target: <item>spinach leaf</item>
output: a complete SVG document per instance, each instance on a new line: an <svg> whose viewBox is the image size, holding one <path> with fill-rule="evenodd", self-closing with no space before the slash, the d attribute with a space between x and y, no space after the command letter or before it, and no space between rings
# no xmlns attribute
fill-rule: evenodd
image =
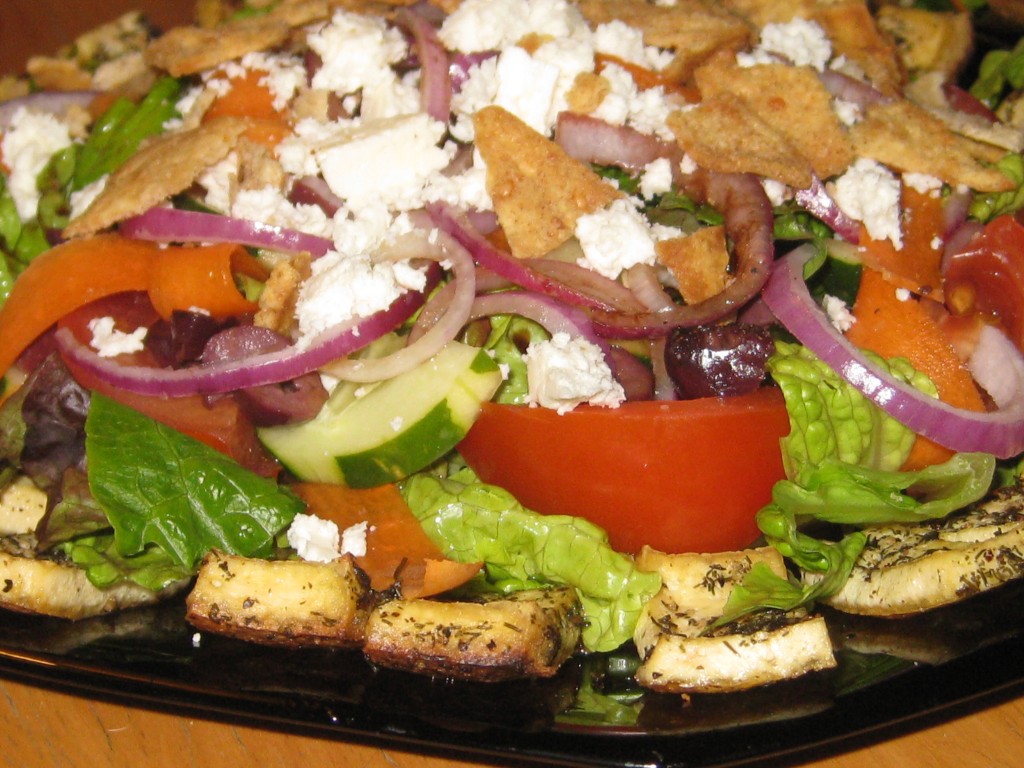
<svg viewBox="0 0 1024 768"><path fill-rule="evenodd" d="M86 425L86 452L91 493L103 507L114 530L117 550L121 556L139 555L153 544L166 552L172 562L191 570L213 547L244 556L267 557L273 553L275 537L305 505L298 497L269 479L253 474L217 451L104 396L94 393Z"/></svg>

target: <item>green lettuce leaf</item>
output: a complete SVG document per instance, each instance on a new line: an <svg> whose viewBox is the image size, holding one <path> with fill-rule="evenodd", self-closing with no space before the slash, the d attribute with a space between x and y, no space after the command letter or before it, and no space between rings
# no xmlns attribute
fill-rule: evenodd
<svg viewBox="0 0 1024 768"><path fill-rule="evenodd" d="M427 533L449 558L463 562L484 561L489 586L498 591L512 591L549 584L570 584L578 590L587 620L583 633L583 644L590 651L613 651L631 638L643 604L661 588L658 574L639 571L631 558L613 550L604 531L586 520L568 516L541 515L523 508L511 494L496 486L481 483L469 469L463 469L445 479L423 474L410 477L403 485L403 495Z"/></svg>
<svg viewBox="0 0 1024 768"><path fill-rule="evenodd" d="M117 553L123 557L137 556L156 545L173 563L191 571L213 547L244 556L267 557L273 554L276 534L287 526L304 505L300 499L274 481L252 473L219 452L106 397L94 393L86 424L86 452L91 493L103 508L114 530Z"/></svg>
<svg viewBox="0 0 1024 768"><path fill-rule="evenodd" d="M914 432L889 416L843 379L830 367L801 345L781 341L776 343L776 352L767 362L767 370L783 392L790 419L791 433L781 441L784 464L788 478L804 486L804 475L831 460L881 470L896 470L903 464L915 440ZM905 360L897 359L885 362L872 355L873 360L900 380L909 383L933 396L936 389L927 377L915 371Z"/></svg>
<svg viewBox="0 0 1024 768"><path fill-rule="evenodd" d="M1024 156L1017 154L1007 154L995 166L1016 184L1014 189L1001 192L978 192L973 195L968 213L970 217L979 221L985 223L1001 215L1013 213L1024 207Z"/></svg>
<svg viewBox="0 0 1024 768"><path fill-rule="evenodd" d="M158 591L175 582L187 579L193 575L193 570L174 561L167 552L156 546L149 546L139 553L131 556L122 555L117 548L114 534L108 533L80 537L64 543L59 547L72 562L85 571L91 583L101 589L113 586L127 579L153 591Z"/></svg>

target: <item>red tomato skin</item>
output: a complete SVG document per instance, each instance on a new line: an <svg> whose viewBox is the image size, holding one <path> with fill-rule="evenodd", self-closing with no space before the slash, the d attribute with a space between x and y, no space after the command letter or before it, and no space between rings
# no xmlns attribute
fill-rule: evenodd
<svg viewBox="0 0 1024 768"><path fill-rule="evenodd" d="M583 517L605 529L615 550L636 554L645 545L673 553L726 551L746 547L759 536L754 514L770 501L772 485L784 477L779 440L789 433L789 420L780 391L767 387L750 395L669 402L649 401L629 402L617 409L582 407L561 415L548 409L487 403L458 450L482 480L505 488L529 509L546 514L564 514Z"/></svg>
<svg viewBox="0 0 1024 768"><path fill-rule="evenodd" d="M947 306L954 315L966 315L977 313L1000 326L1018 347L1024 350L1024 225L1009 215L997 217L987 224L981 234L970 242L966 249L953 256L946 265L944 290Z"/></svg>

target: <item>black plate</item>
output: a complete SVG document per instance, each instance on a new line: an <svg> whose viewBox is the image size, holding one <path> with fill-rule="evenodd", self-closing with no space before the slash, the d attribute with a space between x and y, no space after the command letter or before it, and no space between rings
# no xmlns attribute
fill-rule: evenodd
<svg viewBox="0 0 1024 768"><path fill-rule="evenodd" d="M342 739L382 739L399 746L494 759L592 766L724 766L825 746L834 751L858 737L937 713L984 694L1016 695L1024 690L1024 584L1014 584L959 605L901 621L856 619L836 614L827 615L838 651L838 669L752 692L689 699L642 692L632 684L629 672L636 659L628 655L598 655L571 663L552 680L498 684L454 683L372 668L358 653L318 650L292 651L259 647L208 634L197 637L183 619L182 602L74 623L9 614L0 619L0 674L122 698L133 704L178 708L277 727L302 728Z"/></svg>

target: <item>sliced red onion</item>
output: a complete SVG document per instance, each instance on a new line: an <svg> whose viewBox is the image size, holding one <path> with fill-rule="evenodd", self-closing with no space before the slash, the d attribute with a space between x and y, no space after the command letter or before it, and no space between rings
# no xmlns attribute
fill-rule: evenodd
<svg viewBox="0 0 1024 768"><path fill-rule="evenodd" d="M611 346L606 357L614 377L622 387L627 401L649 400L654 399L655 385L654 376L650 368L628 351L619 347Z"/></svg>
<svg viewBox="0 0 1024 768"><path fill-rule="evenodd" d="M944 276L951 261L956 255L969 249L974 239L983 233L985 227L980 222L968 220L946 237L940 267L940 271Z"/></svg>
<svg viewBox="0 0 1024 768"><path fill-rule="evenodd" d="M448 54L441 43L433 26L415 10L403 8L396 14L396 23L412 36L416 55L420 64L421 108L433 118L445 123L449 121L452 89L449 71Z"/></svg>
<svg viewBox="0 0 1024 768"><path fill-rule="evenodd" d="M607 357L610 349L608 343L595 332L587 316L577 308L566 305L547 295L526 291L504 291L475 297L471 311L469 321L499 315L517 315L534 321L543 327L552 334L563 332L573 336L578 336L600 347Z"/></svg>
<svg viewBox="0 0 1024 768"><path fill-rule="evenodd" d="M834 98L853 103L862 108L875 104L884 103L892 100L870 84L832 69L827 69L819 73L819 77L823 85Z"/></svg>
<svg viewBox="0 0 1024 768"><path fill-rule="evenodd" d="M658 276L656 268L648 264L638 263L625 270L622 275L624 287L627 287L644 308L651 311L671 310L676 304L666 291Z"/></svg>
<svg viewBox="0 0 1024 768"><path fill-rule="evenodd" d="M815 176L810 187L806 189L796 191L794 196L797 203L814 216L830 227L837 235L848 242L855 244L859 243L860 231L860 224L843 212L834 199L828 192L821 180Z"/></svg>
<svg viewBox="0 0 1024 768"><path fill-rule="evenodd" d="M325 372L340 379L360 383L368 383L389 379L426 361L438 353L468 323L475 296L475 266L469 253L451 238L442 233L434 232L430 248L424 248L419 257L445 262L452 273L451 285L455 285L442 315L421 335L400 350L380 358L338 360L324 367ZM398 253L397 258L404 258L404 254Z"/></svg>
<svg viewBox="0 0 1024 768"><path fill-rule="evenodd" d="M553 296L569 304L611 310L615 309L603 301L532 269L527 263L491 245L473 226L466 215L444 204L433 204L428 207L428 212L435 225L448 234L469 251L476 262L496 274L527 290Z"/></svg>
<svg viewBox="0 0 1024 768"><path fill-rule="evenodd" d="M995 123L999 121L998 115L983 102L965 89L951 82L944 82L941 87L942 94L950 107L959 112L980 117L990 123Z"/></svg>
<svg viewBox="0 0 1024 768"><path fill-rule="evenodd" d="M61 353L88 372L115 387L138 394L177 397L199 394L215 394L290 380L321 368L330 362L348 355L398 327L416 312L423 303L424 294L408 291L400 296L391 306L366 318L355 319L320 335L304 348L289 347L283 350L260 354L244 360L233 360L179 369L166 369L120 365L111 358L103 358L88 347L80 343L68 329L59 329L54 337Z"/></svg>
<svg viewBox="0 0 1024 768"><path fill-rule="evenodd" d="M530 266L534 271L554 280L563 285L570 286L581 293L598 299L603 305L622 311L642 311L644 307L633 293L623 284L573 262L544 258L530 259Z"/></svg>
<svg viewBox="0 0 1024 768"><path fill-rule="evenodd" d="M967 189L960 189L952 192L943 203L943 228L942 237L944 242L949 242L953 235L967 222L972 195Z"/></svg>
<svg viewBox="0 0 1024 768"><path fill-rule="evenodd" d="M49 114L59 117L63 116L73 107L88 107L99 94L99 91L82 90L78 91L42 91L5 101L0 104L0 132L8 129L15 114L23 107L33 112Z"/></svg>
<svg viewBox="0 0 1024 768"><path fill-rule="evenodd" d="M672 327L701 325L719 320L738 311L758 294L768 277L774 254L773 223L772 207L757 177L750 174L716 174L699 169L695 173L685 177L685 192L698 202L706 202L723 212L727 237L733 243L736 264L734 277L722 292L698 304L679 306L660 311L632 314L587 308L598 333L610 338L651 338L665 335Z"/></svg>
<svg viewBox="0 0 1024 768"><path fill-rule="evenodd" d="M818 308L808 291L802 275L803 266L814 254L814 246L801 246L776 263L762 294L765 302L779 320L796 338L866 397L890 415L914 431L954 451L979 451L991 453L1001 458L1009 458L1024 452L1024 410L1018 407L987 413L969 411L953 407L897 380L873 364L832 326L825 314Z"/></svg>
<svg viewBox="0 0 1024 768"><path fill-rule="evenodd" d="M128 219L120 224L119 231L128 238L161 242L231 242L243 245L292 253L308 252L315 257L321 256L334 247L330 240L290 229L217 214L168 208L153 208L143 214Z"/></svg>
<svg viewBox="0 0 1024 768"><path fill-rule="evenodd" d="M312 205L320 208L328 217L332 217L344 205L344 201L332 191L327 183L321 176L304 176L293 183L289 198L290 202L298 204Z"/></svg>
<svg viewBox="0 0 1024 768"><path fill-rule="evenodd" d="M653 396L655 400L667 401L679 399L675 384L668 372L665 356L667 337L661 337L650 340L651 354L651 368L654 379L654 389Z"/></svg>
<svg viewBox="0 0 1024 768"><path fill-rule="evenodd" d="M561 111L556 122L554 138L569 156L583 162L617 166L633 172L641 172L650 162L663 157L682 159L682 151L675 145L629 127L612 125L602 120L586 115Z"/></svg>

